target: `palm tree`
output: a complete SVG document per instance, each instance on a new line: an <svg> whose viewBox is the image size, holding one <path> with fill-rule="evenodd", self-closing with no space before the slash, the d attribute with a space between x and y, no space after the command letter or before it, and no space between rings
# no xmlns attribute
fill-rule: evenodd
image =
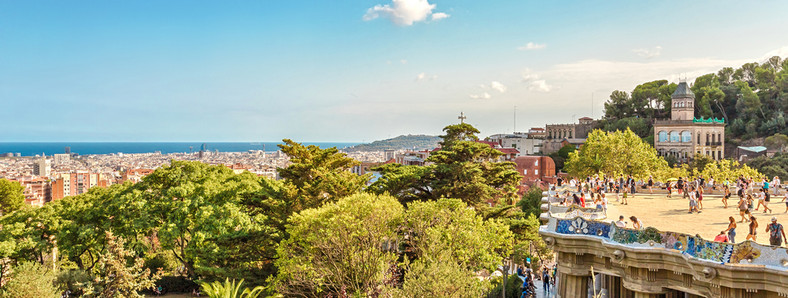
<svg viewBox="0 0 788 298"><path fill-rule="evenodd" d="M216 281L209 283L205 282L201 283L201 288L204 294L211 298L255 298L260 297L265 288L258 286L252 289L242 287L244 280L244 278L237 282L234 278L231 282L228 277L223 283Z"/></svg>

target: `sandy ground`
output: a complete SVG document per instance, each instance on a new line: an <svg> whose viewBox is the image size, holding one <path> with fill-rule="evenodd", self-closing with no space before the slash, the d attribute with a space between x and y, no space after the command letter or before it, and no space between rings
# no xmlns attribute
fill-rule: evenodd
<svg viewBox="0 0 788 298"><path fill-rule="evenodd" d="M703 207L700 214L688 214L689 204L688 200L674 194L672 198L667 198L665 194L658 194L650 195L646 189L646 193L638 193L628 199L628 206L617 203L615 193L608 197L608 221L617 220L619 215L624 215L631 229L632 224L629 216L635 216L642 221L644 225L654 227L662 231L671 231L692 234L699 234L705 239L712 240L722 230L726 229L729 216L734 216L737 222L736 237L736 242L742 242L748 234L748 223L739 223L740 218L737 206L738 198L735 194L728 201L728 206L726 210L721 200L721 195L712 195L704 194ZM776 216L779 222L788 228L788 214L785 205L782 201L782 196L772 196L769 207L773 209L773 213L763 213L763 207L758 211L753 211L759 225L757 243L768 244L768 233L764 231L772 216Z"/></svg>

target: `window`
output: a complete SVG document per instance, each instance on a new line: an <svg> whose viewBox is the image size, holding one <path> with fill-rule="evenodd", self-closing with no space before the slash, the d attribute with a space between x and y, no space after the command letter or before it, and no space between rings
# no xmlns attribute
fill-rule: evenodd
<svg viewBox="0 0 788 298"><path fill-rule="evenodd" d="M535 175L539 175L539 171L537 170L533 171L535 172Z"/></svg>
<svg viewBox="0 0 788 298"><path fill-rule="evenodd" d="M538 166L539 165L539 161L537 159L535 162L535 166Z"/></svg>
<svg viewBox="0 0 788 298"><path fill-rule="evenodd" d="M706 144L707 146L710 142L709 143L710 136L707 132L706 137Z"/></svg>
<svg viewBox="0 0 788 298"><path fill-rule="evenodd" d="M666 131L659 131L658 136L658 141L661 142L667 142L668 140L668 135Z"/></svg>
<svg viewBox="0 0 788 298"><path fill-rule="evenodd" d="M527 172L528 172L527 169L524 169L523 171L523 175L528 175Z"/></svg>
<svg viewBox="0 0 788 298"><path fill-rule="evenodd" d="M700 134L701 133L697 134L697 145L700 145L701 143L701 138ZM699 151L698 153L700 153Z"/></svg>
<svg viewBox="0 0 788 298"><path fill-rule="evenodd" d="M682 131L681 134L681 142L686 143L687 143L691 142L692 138L691 137L691 132L689 131Z"/></svg>
<svg viewBox="0 0 788 298"><path fill-rule="evenodd" d="M671 131L670 134L670 142L680 142L680 136L678 131Z"/></svg>

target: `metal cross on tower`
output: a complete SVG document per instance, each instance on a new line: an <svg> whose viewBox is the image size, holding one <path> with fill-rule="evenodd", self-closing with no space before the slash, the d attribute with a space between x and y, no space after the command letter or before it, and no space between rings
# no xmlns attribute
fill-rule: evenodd
<svg viewBox="0 0 788 298"><path fill-rule="evenodd" d="M465 116L464 115L463 111L462 113L461 111L461 115L457 118L461 120L461 124L464 124L464 120L468 118Z"/></svg>

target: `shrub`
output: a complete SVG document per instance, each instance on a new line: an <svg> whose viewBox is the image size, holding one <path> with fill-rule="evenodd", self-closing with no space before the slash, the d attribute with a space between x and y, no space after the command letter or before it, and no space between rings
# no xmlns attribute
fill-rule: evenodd
<svg viewBox="0 0 788 298"><path fill-rule="evenodd" d="M56 277L54 272L35 262L25 262L19 264L13 268L9 281L5 286L0 296L22 298L59 297L59 291L55 284Z"/></svg>

